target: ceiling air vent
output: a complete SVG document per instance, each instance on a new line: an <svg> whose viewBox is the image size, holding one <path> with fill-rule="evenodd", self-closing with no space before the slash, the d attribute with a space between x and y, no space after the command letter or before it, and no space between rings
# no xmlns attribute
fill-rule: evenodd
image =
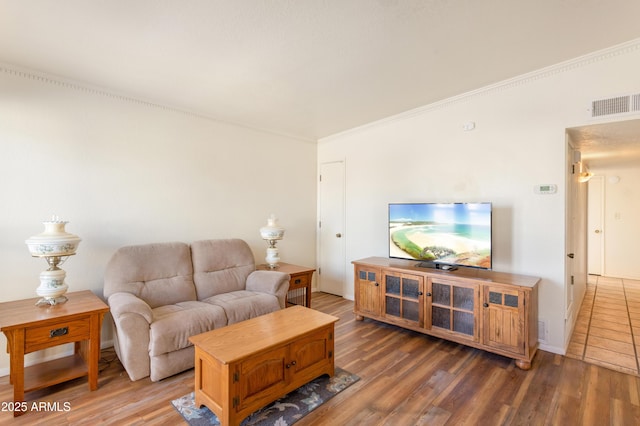
<svg viewBox="0 0 640 426"><path fill-rule="evenodd" d="M640 94L634 94L636 95L632 95L631 106L631 110L634 111L640 111Z"/></svg>
<svg viewBox="0 0 640 426"><path fill-rule="evenodd" d="M636 94L634 95L628 95L592 101L591 106L591 117L598 117L635 112L640 112L640 94Z"/></svg>

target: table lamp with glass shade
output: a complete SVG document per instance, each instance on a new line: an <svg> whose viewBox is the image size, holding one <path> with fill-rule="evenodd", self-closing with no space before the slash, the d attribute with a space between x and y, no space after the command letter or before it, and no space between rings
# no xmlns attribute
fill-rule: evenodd
<svg viewBox="0 0 640 426"><path fill-rule="evenodd" d="M68 222L61 220L58 216L53 216L51 220L43 222L45 229L43 233L33 236L25 241L32 256L44 258L49 265L48 269L40 273L40 284L36 291L37 295L42 298L37 301L36 305L41 306L49 306L63 303L69 300L64 295L69 287L65 282L66 272L58 267L67 260L69 256L74 255L81 240L78 236L65 232L65 226Z"/></svg>
<svg viewBox="0 0 640 426"><path fill-rule="evenodd" d="M270 269L276 269L280 260L276 243L277 241L282 239L285 231L283 227L279 227L277 218L274 214L270 214L267 225L260 228L260 234L262 238L268 242L267 254L265 260Z"/></svg>

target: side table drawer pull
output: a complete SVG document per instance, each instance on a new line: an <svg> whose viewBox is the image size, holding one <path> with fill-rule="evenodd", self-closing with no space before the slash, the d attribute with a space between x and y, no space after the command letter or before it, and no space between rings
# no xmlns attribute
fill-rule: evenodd
<svg viewBox="0 0 640 426"><path fill-rule="evenodd" d="M295 284L300 284L301 282L301 278L300 280L299 278L294 281Z"/></svg>
<svg viewBox="0 0 640 426"><path fill-rule="evenodd" d="M68 327L64 327L60 328L51 330L50 331L49 337L52 338L62 336L68 334L69 330Z"/></svg>

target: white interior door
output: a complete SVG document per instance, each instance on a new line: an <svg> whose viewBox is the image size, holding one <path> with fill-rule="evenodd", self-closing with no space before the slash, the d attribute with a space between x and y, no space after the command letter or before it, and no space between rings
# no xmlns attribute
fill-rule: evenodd
<svg viewBox="0 0 640 426"><path fill-rule="evenodd" d="M345 185L344 162L322 163L320 167L319 202L319 266L318 277L320 291L342 296L344 292L345 274L345 247L344 224L344 197Z"/></svg>
<svg viewBox="0 0 640 426"><path fill-rule="evenodd" d="M604 237L603 233L604 189L604 185L603 176L593 176L588 183L588 223L587 227L588 231L588 273L592 275L603 275L603 249Z"/></svg>

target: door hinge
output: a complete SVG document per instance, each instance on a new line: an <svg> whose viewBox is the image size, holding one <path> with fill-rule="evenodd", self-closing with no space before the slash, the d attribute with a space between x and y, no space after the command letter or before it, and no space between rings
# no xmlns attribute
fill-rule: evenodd
<svg viewBox="0 0 640 426"><path fill-rule="evenodd" d="M232 401L233 408L235 408L240 405L240 401L239 396L234 396L233 399L233 403Z"/></svg>
<svg viewBox="0 0 640 426"><path fill-rule="evenodd" d="M239 372L237 371L233 373L233 381L234 383L239 382Z"/></svg>
<svg viewBox="0 0 640 426"><path fill-rule="evenodd" d="M571 173L574 174L575 174L575 164L572 164L572 169Z"/></svg>
<svg viewBox="0 0 640 426"><path fill-rule="evenodd" d="M571 279L571 285L574 285L574 277L572 274Z"/></svg>
<svg viewBox="0 0 640 426"><path fill-rule="evenodd" d="M333 351L329 351L328 354L328 358L332 358L333 354Z"/></svg>

